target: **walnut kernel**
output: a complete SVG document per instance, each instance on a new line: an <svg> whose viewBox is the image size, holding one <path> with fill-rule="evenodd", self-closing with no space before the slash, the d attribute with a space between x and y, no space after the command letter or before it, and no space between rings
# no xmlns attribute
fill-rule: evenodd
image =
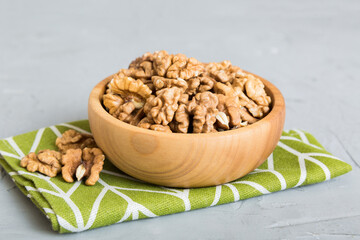
<svg viewBox="0 0 360 240"><path fill-rule="evenodd" d="M43 150L38 152L38 155L33 152L30 153L21 159L20 164L21 167L26 167L28 171L33 172L38 171L50 177L54 177L61 171L61 167L60 163L61 155L59 152L52 150Z"/></svg>
<svg viewBox="0 0 360 240"><path fill-rule="evenodd" d="M64 153L69 149L74 149L78 148L82 149L86 147L96 147L96 144L92 136L88 134L84 134L76 131L72 129L65 131L62 135L62 136L57 138L55 143L58 148L59 148L60 152Z"/></svg>
<svg viewBox="0 0 360 240"><path fill-rule="evenodd" d="M234 65L230 61L203 63L193 58L189 58L183 54L170 54L165 51L159 51L152 53L146 53L130 63L128 69L122 69L116 74L107 86L106 93L103 97L103 104L111 115L129 124L140 127L157 131L185 133L204 133L234 129L254 123L265 116L270 110L271 98L267 95L264 85L260 79L254 75L246 72Z"/></svg>
<svg viewBox="0 0 360 240"><path fill-rule="evenodd" d="M73 182L74 180L73 176L76 175L78 181L80 181L83 177L87 177L87 180L85 182L86 185L94 185L97 181L99 179L99 175L102 169L105 157L101 150L98 148L84 148L83 150L79 149L71 149L67 150L62 159L62 165L63 163L62 172L63 177L66 182Z"/></svg>

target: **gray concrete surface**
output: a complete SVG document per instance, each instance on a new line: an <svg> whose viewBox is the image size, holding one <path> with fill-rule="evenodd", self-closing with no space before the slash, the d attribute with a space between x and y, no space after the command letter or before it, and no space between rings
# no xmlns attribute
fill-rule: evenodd
<svg viewBox="0 0 360 240"><path fill-rule="evenodd" d="M87 97L94 85L108 75L127 65L129 61L147 51L165 49L173 53L181 52L204 61L217 61L228 59L238 66L262 76L274 83L283 92L287 106L286 128L301 128L313 133L328 150L353 165L353 172L325 183L293 189L226 205L156 218L120 224L76 234L62 235L53 232L47 220L15 186L8 176L2 171L0 176L0 239L46 239L53 238L76 239L311 239L360 239L360 110L359 104L360 98L360 1L354 1L178 1L52 1L0 0L0 139L57 123L87 118Z"/></svg>

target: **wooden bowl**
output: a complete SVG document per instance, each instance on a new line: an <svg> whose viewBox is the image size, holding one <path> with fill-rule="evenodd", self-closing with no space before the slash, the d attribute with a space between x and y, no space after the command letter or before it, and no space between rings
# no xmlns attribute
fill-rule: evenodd
<svg viewBox="0 0 360 240"><path fill-rule="evenodd" d="M265 89L272 100L272 108L267 116L254 124L234 130L214 133L188 134L159 132L130 125L115 118L106 111L102 105L102 98L107 83L111 80L112 75L99 83L92 91L89 97L88 112L90 127L96 142L113 164L124 172L138 179L155 184L174 187L202 187L223 184L246 175L264 162L274 149L281 135L285 118L285 105L283 97L279 90L271 83L260 77L265 85Z"/></svg>

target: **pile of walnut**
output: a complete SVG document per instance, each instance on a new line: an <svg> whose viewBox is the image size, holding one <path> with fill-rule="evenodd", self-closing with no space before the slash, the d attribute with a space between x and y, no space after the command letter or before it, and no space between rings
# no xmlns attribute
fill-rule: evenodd
<svg viewBox="0 0 360 240"><path fill-rule="evenodd" d="M207 133L239 128L255 122L262 118L269 112L271 99L264 90L264 85L260 79L251 74L245 72L237 66L233 66L228 60L218 63L203 63L193 58L188 58L182 54L171 55L164 51L159 51L152 54L148 53L130 63L129 69L121 69L107 85L106 93L103 97L103 105L112 116L129 124L156 131L182 133Z"/></svg>
<svg viewBox="0 0 360 240"><path fill-rule="evenodd" d="M74 130L68 130L62 134L62 136L57 138L55 143L59 150L60 151L50 150L48 149L39 151L36 155L33 151L21 159L20 163L21 167L26 167L28 171L33 172L37 171L51 177L55 177L61 170L63 179L67 182L74 182L73 176L75 175L78 181L85 177L87 178L85 182L86 185L93 185L98 181L100 173L103 167L105 157L102 151L97 147L95 142L91 135L80 133Z"/></svg>

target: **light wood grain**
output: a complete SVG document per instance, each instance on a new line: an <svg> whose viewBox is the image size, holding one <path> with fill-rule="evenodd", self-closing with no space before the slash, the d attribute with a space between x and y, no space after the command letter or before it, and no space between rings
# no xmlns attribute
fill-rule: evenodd
<svg viewBox="0 0 360 240"><path fill-rule="evenodd" d="M282 94L274 85L262 78L267 92L272 98L272 109L266 117L255 123L244 128L216 133L196 134L165 133L141 128L125 123L113 117L102 107L101 100L106 85L111 78L110 76L99 83L92 91L89 97L88 113L91 130L98 145L104 152L109 160L122 171L136 178L155 184L174 187L201 187L221 184L234 180L247 174L264 162L274 149L281 135L285 118L285 104Z"/></svg>

